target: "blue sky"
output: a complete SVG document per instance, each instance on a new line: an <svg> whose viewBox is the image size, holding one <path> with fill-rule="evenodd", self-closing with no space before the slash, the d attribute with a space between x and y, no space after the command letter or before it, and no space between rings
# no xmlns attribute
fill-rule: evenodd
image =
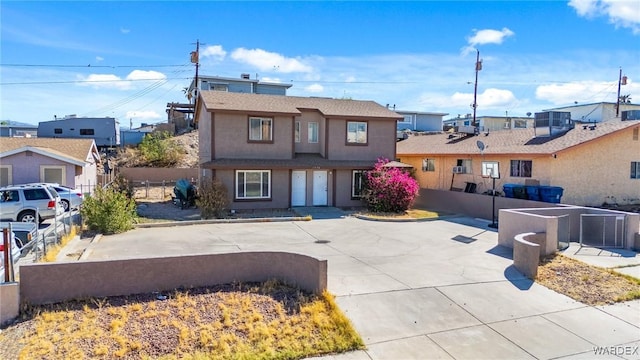
<svg viewBox="0 0 640 360"><path fill-rule="evenodd" d="M620 93L630 94L633 102L640 103L640 0L576 0L568 1L540 1L296 2L141 1L137 2L1 1L0 6L0 119L36 123L67 115L116 117L124 125L166 121L166 103L186 101L182 89L188 86L196 71L188 59L197 39L201 40L200 74L234 77L246 72L263 81L293 84L288 95L361 99L396 105L396 109L450 113L445 118L472 113L476 48L484 64L479 74L477 115L522 116L545 109L579 103L616 102L619 68L629 80Z"/></svg>

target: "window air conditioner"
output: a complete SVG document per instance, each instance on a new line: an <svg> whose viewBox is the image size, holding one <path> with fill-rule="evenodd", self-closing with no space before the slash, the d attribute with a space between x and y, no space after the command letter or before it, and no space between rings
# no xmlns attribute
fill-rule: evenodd
<svg viewBox="0 0 640 360"><path fill-rule="evenodd" d="M465 168L462 166L454 166L453 169L453 173L456 174L460 174L465 172Z"/></svg>

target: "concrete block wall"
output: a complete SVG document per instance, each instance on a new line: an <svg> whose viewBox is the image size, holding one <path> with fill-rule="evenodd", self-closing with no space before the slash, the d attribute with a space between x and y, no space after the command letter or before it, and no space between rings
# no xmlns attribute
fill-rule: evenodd
<svg viewBox="0 0 640 360"><path fill-rule="evenodd" d="M19 315L20 296L19 291L19 284L16 282L11 282L9 283L0 283L0 326L6 324Z"/></svg>
<svg viewBox="0 0 640 360"><path fill-rule="evenodd" d="M72 299L88 297L102 297L171 290L183 287L197 287L236 282L260 282L275 278L297 286L314 293L320 293L327 288L327 261L304 255L282 252L239 252L241 253L218 254L101 261L84 261L69 263L42 263L28 264L21 266L20 294L22 302L33 304L53 303Z"/></svg>

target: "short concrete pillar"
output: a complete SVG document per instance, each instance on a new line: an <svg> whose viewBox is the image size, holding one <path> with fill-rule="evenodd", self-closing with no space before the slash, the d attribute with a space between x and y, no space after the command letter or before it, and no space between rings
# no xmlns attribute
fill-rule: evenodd
<svg viewBox="0 0 640 360"><path fill-rule="evenodd" d="M8 283L0 283L0 326L8 323L17 318L19 314L20 294L19 289L20 291L19 283L15 282L10 282Z"/></svg>
<svg viewBox="0 0 640 360"><path fill-rule="evenodd" d="M536 239L540 239L540 237L536 237L534 233L525 233L517 235L514 239L513 258L516 269L521 272L530 279L535 279L541 255L541 245L536 243L525 240L529 237Z"/></svg>
<svg viewBox="0 0 640 360"><path fill-rule="evenodd" d="M636 251L640 251L640 233L635 233L633 245L632 244L632 249Z"/></svg>

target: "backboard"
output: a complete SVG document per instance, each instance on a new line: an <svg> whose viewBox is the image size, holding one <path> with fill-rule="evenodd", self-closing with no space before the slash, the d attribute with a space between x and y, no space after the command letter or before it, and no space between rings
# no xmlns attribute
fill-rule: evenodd
<svg viewBox="0 0 640 360"><path fill-rule="evenodd" d="M499 162L495 161L483 161L482 164L482 177L487 178L492 178L499 179L500 177L499 166Z"/></svg>

